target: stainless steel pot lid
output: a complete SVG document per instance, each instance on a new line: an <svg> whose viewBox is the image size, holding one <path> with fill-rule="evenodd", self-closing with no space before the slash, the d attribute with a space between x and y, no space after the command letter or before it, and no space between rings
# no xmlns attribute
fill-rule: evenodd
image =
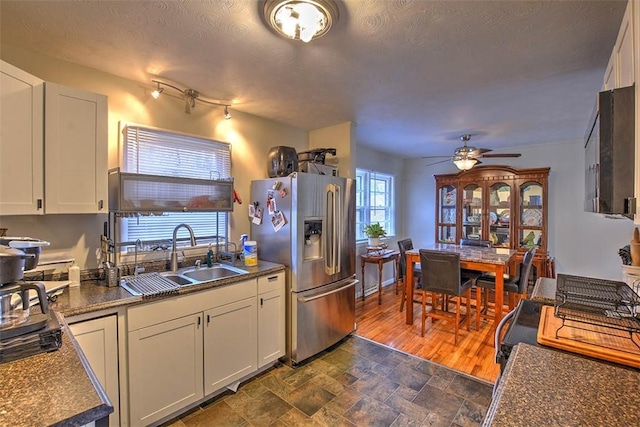
<svg viewBox="0 0 640 427"><path fill-rule="evenodd" d="M24 251L18 249L3 245L0 245L0 257L17 257L22 258L33 257L33 255L31 255L27 256Z"/></svg>
<svg viewBox="0 0 640 427"><path fill-rule="evenodd" d="M9 246L13 248L21 249L28 248L42 247L49 246L50 242L38 240L13 240L9 242Z"/></svg>

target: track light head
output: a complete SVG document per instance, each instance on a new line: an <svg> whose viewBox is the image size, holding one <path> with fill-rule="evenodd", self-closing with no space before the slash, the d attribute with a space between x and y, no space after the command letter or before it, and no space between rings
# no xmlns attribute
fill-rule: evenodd
<svg viewBox="0 0 640 427"><path fill-rule="evenodd" d="M224 118L227 120L231 119L232 116L231 115L228 110L228 106L225 105L224 108Z"/></svg>
<svg viewBox="0 0 640 427"><path fill-rule="evenodd" d="M157 83L157 87L156 90L153 91L151 95L152 95L154 99L158 99L164 90L164 88L161 88L159 82L155 82Z"/></svg>

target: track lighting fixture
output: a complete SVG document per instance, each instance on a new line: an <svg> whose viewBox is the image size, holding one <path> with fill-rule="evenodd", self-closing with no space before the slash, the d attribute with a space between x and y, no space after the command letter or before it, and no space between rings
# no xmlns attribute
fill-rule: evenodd
<svg viewBox="0 0 640 427"><path fill-rule="evenodd" d="M153 91L151 95L156 99L163 93L164 89L161 85L169 87L176 90L181 93L185 100L185 113L190 114L192 109L196 107L196 100L208 104L222 106L224 107L224 119L230 119L231 115L228 110L229 104L219 103L210 101L200 98L200 93L193 89L181 89L173 85L157 80L152 80L157 86L156 90Z"/></svg>

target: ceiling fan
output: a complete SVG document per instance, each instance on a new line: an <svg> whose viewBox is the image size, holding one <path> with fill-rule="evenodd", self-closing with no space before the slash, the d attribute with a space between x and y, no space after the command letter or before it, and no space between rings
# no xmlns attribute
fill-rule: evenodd
<svg viewBox="0 0 640 427"><path fill-rule="evenodd" d="M479 158L513 158L520 157L521 153L498 153L488 154L492 149L478 148L466 145L471 138L471 134L463 134L460 138L464 145L455 149L452 157L447 156L446 160L439 161L428 165L429 166L452 160L457 167L462 170L468 170L477 164L480 164ZM422 158L433 158L442 157L444 156L428 156Z"/></svg>

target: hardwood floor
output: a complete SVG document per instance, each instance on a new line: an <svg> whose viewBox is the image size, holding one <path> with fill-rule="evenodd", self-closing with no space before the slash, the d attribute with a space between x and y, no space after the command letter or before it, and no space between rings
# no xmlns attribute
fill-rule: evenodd
<svg viewBox="0 0 640 427"><path fill-rule="evenodd" d="M378 305L377 293L366 296L364 303L358 298L356 304L356 316L357 328L355 334L399 350L493 383L499 375L499 366L494 359L494 329L492 320L482 320L478 332L475 328L475 313L472 305L470 332L462 324L459 333L458 345L454 347L454 329L451 321L437 321L434 325L429 318L426 325L425 337L421 337L421 308L419 304L414 304L414 325L405 324L406 312L400 312L400 291L396 296L394 286L383 287L382 304Z"/></svg>

